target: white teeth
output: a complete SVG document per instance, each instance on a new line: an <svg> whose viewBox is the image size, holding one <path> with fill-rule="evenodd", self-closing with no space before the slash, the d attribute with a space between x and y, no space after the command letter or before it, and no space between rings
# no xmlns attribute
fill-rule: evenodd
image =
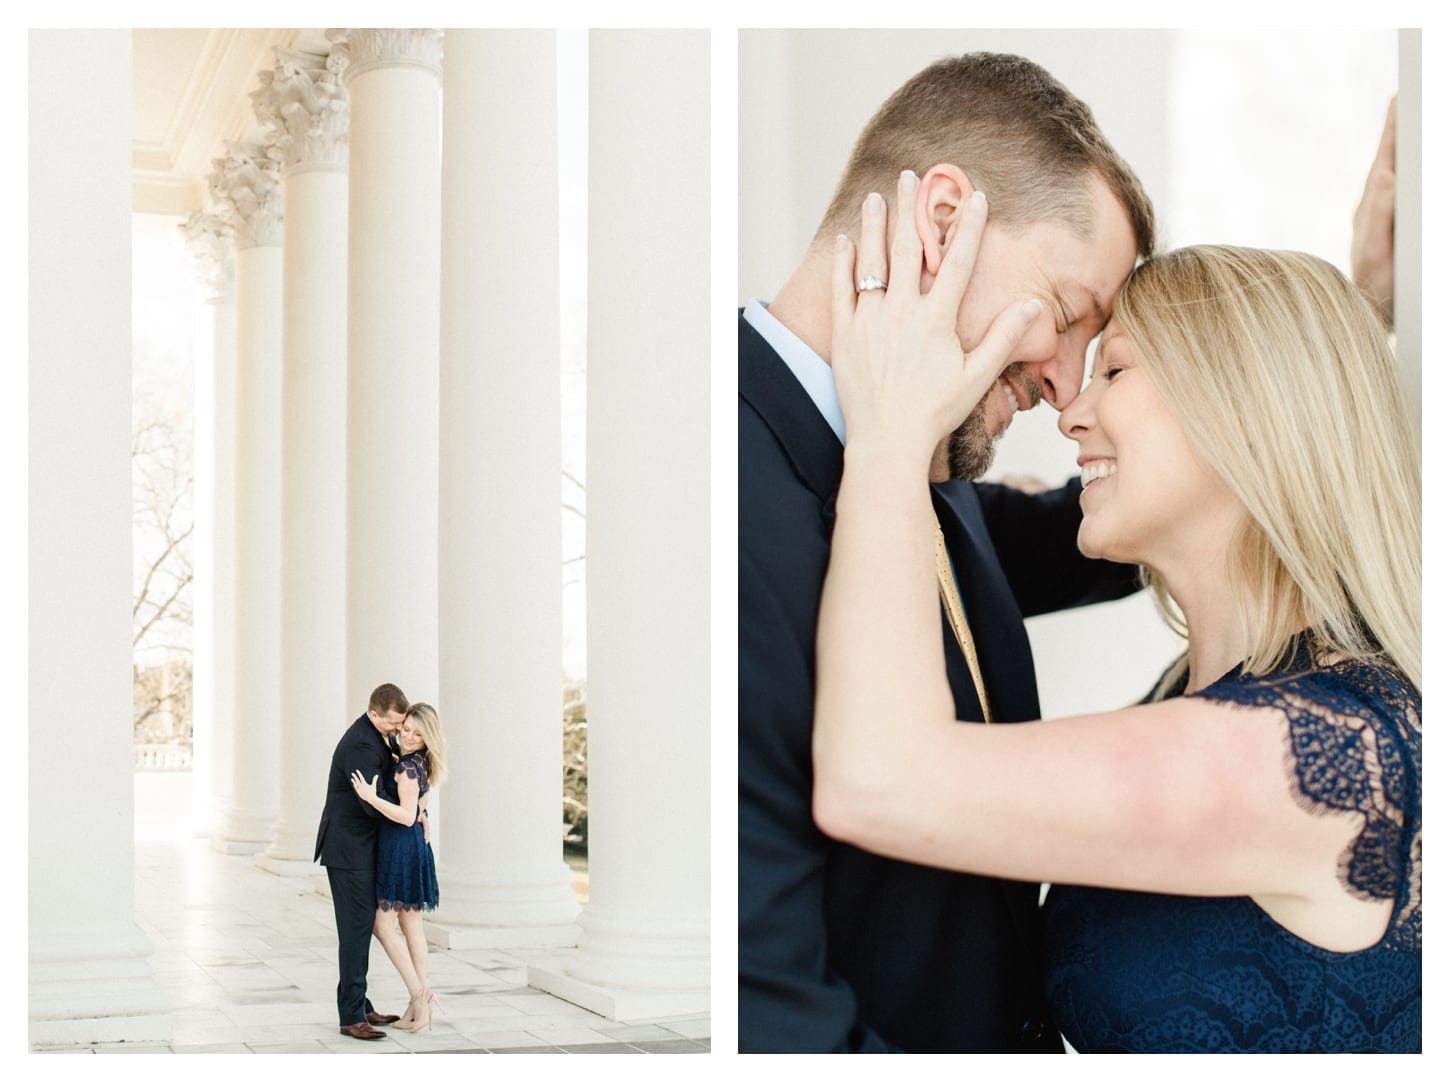
<svg viewBox="0 0 1450 1082"><path fill-rule="evenodd" d="M1004 381L1000 381L1003 391L1012 413L1014 414L1019 410L1017 399L1010 386Z"/></svg>
<svg viewBox="0 0 1450 1082"><path fill-rule="evenodd" d="M1117 468L1115 460L1097 459L1086 464L1082 467L1081 474L1082 483L1085 488L1094 481L1116 474Z"/></svg>

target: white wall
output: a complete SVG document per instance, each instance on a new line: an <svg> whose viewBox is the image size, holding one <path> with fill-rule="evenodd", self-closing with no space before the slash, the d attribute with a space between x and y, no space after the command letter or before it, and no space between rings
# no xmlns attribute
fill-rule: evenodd
<svg viewBox="0 0 1450 1082"><path fill-rule="evenodd" d="M1162 246L1215 242L1307 250L1347 268L1351 219L1396 81L1395 31L1314 31L1020 30L884 31L742 31L739 44L740 206L739 300L768 299L804 254L858 133L879 104L910 75L943 56L978 50L1019 53L1041 64L1090 105L1110 141L1134 167L1156 207ZM1130 601L1029 620L1045 716L1118 706L1141 697L1179 648L1145 596ZM1025 472L1057 485L1074 473L1075 447L1056 432L1056 414L1044 407L1018 417L999 450L992 477Z"/></svg>

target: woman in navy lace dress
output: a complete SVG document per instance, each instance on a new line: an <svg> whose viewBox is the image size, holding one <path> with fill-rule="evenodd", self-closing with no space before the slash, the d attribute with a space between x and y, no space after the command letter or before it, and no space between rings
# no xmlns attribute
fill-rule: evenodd
<svg viewBox="0 0 1450 1082"><path fill-rule="evenodd" d="M1377 319L1343 275L1311 256L1227 248L1183 249L1137 267L1118 295L1087 386L1063 411L1058 427L1080 445L1083 488L1079 546L1087 555L1140 564L1187 643L1186 654L1144 704L1105 714L1007 725L956 725L943 667L928 470L934 446L994 385L1026 329L1064 303L1055 294L1007 308L989 336L965 357L953 329L986 211L982 207L955 223L958 234L927 294L917 289L921 250L908 214L892 246L892 285L855 296L851 282L887 274L883 214L864 227L861 253L839 246L832 363L849 434L818 640L814 808L822 831L876 853L951 869L1054 884L1046 906L1045 978L1057 1025L1079 1051L1418 1051L1421 1045L1420 470L1395 365ZM904 177L900 205L910 205L916 187Z"/></svg>
<svg viewBox="0 0 1450 1082"><path fill-rule="evenodd" d="M438 713L429 704L419 703L410 706L398 736L400 757L389 778L366 780L356 771L351 781L359 797L382 813L384 820L379 828L376 859L378 904L373 931L404 981L410 997L409 1009L394 1026L415 1031L431 1025L432 994L427 984L427 945L422 926L423 913L437 908L439 893L434 857L428 837L426 801L429 792L444 776L446 752Z"/></svg>

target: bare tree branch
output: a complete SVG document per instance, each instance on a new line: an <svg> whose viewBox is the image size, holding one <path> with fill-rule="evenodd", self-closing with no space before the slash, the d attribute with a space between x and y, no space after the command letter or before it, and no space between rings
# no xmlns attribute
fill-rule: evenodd
<svg viewBox="0 0 1450 1082"><path fill-rule="evenodd" d="M192 576L188 574L183 578L177 579L173 590L161 601L153 601L149 597L145 598L154 608L152 615L141 622L133 634L133 647L139 645L149 631L168 617L176 618L182 616L181 607L178 602L182 595L192 583ZM189 606L185 609L186 622L189 623L191 612Z"/></svg>
<svg viewBox="0 0 1450 1082"><path fill-rule="evenodd" d="M134 719L136 738L144 742L166 742L189 737L191 725L191 654L189 643L193 614L190 598L194 577L191 549L194 535L191 432L190 421L181 407L168 406L163 390L138 386L134 402L132 443L134 548L136 557L133 603L133 651L138 659L165 650L165 662L135 668Z"/></svg>
<svg viewBox="0 0 1450 1082"><path fill-rule="evenodd" d="M178 537L168 537L166 546L162 553L150 563L133 604L133 620L150 597L152 583L156 576L171 570L170 565L173 561L169 559L192 534L193 526L189 525ZM191 572L188 560L184 576L178 576L183 588L191 582ZM133 637L133 646L144 634L144 629L137 631ZM173 600L179 590L172 593Z"/></svg>

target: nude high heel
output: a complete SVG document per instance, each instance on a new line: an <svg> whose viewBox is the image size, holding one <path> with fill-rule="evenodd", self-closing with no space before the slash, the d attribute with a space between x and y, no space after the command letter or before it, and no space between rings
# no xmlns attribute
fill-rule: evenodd
<svg viewBox="0 0 1450 1082"><path fill-rule="evenodd" d="M433 998L433 993L426 989L419 997L410 999L408 1011L412 1016L410 1020L397 1022L394 1027L412 1032L417 1032L425 1028L431 1029L431 1018Z"/></svg>
<svg viewBox="0 0 1450 1082"><path fill-rule="evenodd" d="M409 1004L400 1019L393 1023L394 1028L404 1028L413 1021L416 1015L416 1000L410 996Z"/></svg>

